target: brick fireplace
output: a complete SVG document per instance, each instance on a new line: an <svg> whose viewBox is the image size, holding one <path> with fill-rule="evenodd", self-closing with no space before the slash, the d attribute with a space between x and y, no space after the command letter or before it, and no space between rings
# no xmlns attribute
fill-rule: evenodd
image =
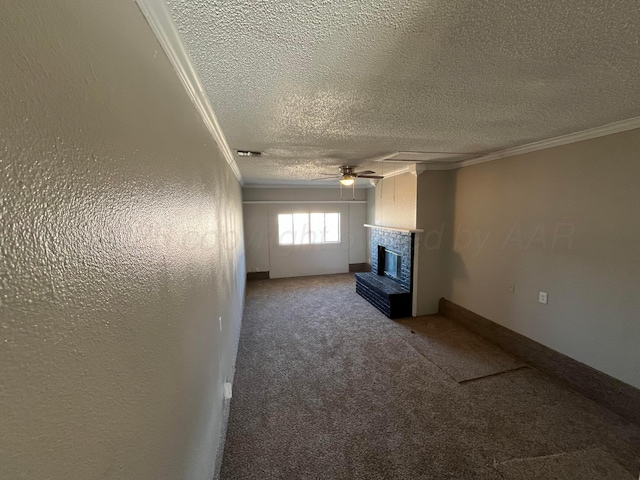
<svg viewBox="0 0 640 480"><path fill-rule="evenodd" d="M370 225L364 225L371 229L372 271L367 273L356 273L356 292L366 299L391 319L412 316L412 305L415 234L419 231Z"/></svg>

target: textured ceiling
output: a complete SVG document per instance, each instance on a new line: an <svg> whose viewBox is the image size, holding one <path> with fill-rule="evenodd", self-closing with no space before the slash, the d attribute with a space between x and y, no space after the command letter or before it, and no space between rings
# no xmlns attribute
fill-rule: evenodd
<svg viewBox="0 0 640 480"><path fill-rule="evenodd" d="M383 165L374 161L395 152L441 152L467 154L488 153L640 116L640 5L637 0L535 0L531 1L459 0L289 0L168 0L172 14L231 148L266 151L263 158L236 158L246 183L281 183L281 179L306 180L337 169L340 164L359 165L381 172ZM398 167L399 163L384 163L385 172ZM445 160L454 161L464 157L452 156Z"/></svg>

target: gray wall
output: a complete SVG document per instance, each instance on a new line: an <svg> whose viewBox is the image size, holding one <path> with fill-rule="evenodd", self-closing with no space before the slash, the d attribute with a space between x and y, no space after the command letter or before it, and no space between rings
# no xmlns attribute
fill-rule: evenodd
<svg viewBox="0 0 640 480"><path fill-rule="evenodd" d="M269 204L247 204L243 206L244 228L244 233L246 249L246 267L248 272L268 272L270 269L269 246Z"/></svg>
<svg viewBox="0 0 640 480"><path fill-rule="evenodd" d="M636 387L640 387L640 188L640 129L627 132L465 168L455 171L452 200L453 221L447 224L451 235L450 277L445 295L454 302L539 342ZM538 302L539 290L549 294L547 306ZM515 293L508 292L509 283L515 284Z"/></svg>
<svg viewBox="0 0 640 480"><path fill-rule="evenodd" d="M134 2L38 1L4 2L0 28L0 102L1 202L0 309L0 479L212 479L223 419L223 382L232 376L244 293L244 263L240 188Z"/></svg>
<svg viewBox="0 0 640 480"><path fill-rule="evenodd" d="M442 280L448 278L453 217L452 189L456 171L425 171L417 177L417 194L416 227L425 231L417 234L415 247L418 260L418 274L416 288L419 293L417 297L416 314L421 315L437 313L439 300L449 292L447 282Z"/></svg>
<svg viewBox="0 0 640 480"><path fill-rule="evenodd" d="M348 225L349 233L349 264L358 264L367 263L367 246L368 242L367 231L363 226L366 222L367 216L367 204L364 203L360 204L348 204L349 221Z"/></svg>

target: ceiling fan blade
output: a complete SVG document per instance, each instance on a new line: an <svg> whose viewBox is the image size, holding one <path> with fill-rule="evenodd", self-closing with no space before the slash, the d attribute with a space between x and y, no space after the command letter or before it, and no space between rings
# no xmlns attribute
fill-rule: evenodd
<svg viewBox="0 0 640 480"><path fill-rule="evenodd" d="M363 175L357 174L357 177L360 178L365 178L378 179L382 179L385 177L378 175Z"/></svg>
<svg viewBox="0 0 640 480"><path fill-rule="evenodd" d="M364 175L375 174L376 172L370 170L367 170L363 171L354 172L357 176Z"/></svg>

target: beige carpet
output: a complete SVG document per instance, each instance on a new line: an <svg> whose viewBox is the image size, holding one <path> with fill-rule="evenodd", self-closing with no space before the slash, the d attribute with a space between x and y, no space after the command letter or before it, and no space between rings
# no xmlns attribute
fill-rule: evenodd
<svg viewBox="0 0 640 480"><path fill-rule="evenodd" d="M437 315L400 320L398 324L406 328L397 330L407 342L421 354L458 382L464 382L526 367L525 363L471 332L454 321Z"/></svg>
<svg viewBox="0 0 640 480"><path fill-rule="evenodd" d="M535 479L598 480L637 478L640 470L640 428L565 387L447 319L437 316L393 322L356 294L353 274L249 282L226 445L221 474L222 479L475 479L494 480Z"/></svg>

